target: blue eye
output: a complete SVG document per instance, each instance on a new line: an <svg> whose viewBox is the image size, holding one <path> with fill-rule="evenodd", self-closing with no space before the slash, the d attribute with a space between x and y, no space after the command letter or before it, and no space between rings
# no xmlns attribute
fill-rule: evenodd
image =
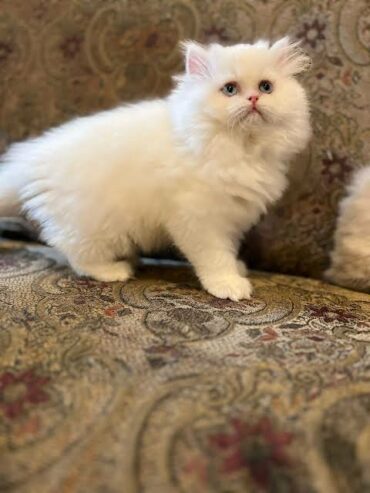
<svg viewBox="0 0 370 493"><path fill-rule="evenodd" d="M229 97L236 95L238 92L238 88L236 83L234 82L228 82L223 86L221 90L223 93L225 95Z"/></svg>
<svg viewBox="0 0 370 493"><path fill-rule="evenodd" d="M266 80L262 80L259 84L259 90L264 93L271 93L273 90L273 85L270 81Z"/></svg>

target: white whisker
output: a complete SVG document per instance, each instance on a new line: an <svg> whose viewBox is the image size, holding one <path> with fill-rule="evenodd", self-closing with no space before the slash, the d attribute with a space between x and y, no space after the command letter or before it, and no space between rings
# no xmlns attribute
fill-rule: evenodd
<svg viewBox="0 0 370 493"><path fill-rule="evenodd" d="M231 109L231 114L228 123L229 128L232 130L239 124L244 120L248 113L248 109L244 106L240 107L239 105L235 110Z"/></svg>

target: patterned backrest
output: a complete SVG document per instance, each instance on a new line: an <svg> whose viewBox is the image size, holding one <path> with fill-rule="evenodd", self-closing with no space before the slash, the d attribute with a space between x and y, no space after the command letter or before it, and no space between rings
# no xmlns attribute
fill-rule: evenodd
<svg viewBox="0 0 370 493"><path fill-rule="evenodd" d="M326 264L334 227L337 202L353 169L369 161L370 6L366 0L139 0L0 0L0 146L5 147L6 143L39 133L44 129L74 116L113 106L122 101L165 94L171 86L170 75L181 70L181 59L177 46L179 39L192 38L204 42L217 41L228 43L253 40L260 37L276 38L287 33L302 40L303 46L313 56L313 69L304 77L312 102L313 139L309 149L292 168L291 187L285 197L250 235L244 252L260 267L301 274L319 275Z"/></svg>

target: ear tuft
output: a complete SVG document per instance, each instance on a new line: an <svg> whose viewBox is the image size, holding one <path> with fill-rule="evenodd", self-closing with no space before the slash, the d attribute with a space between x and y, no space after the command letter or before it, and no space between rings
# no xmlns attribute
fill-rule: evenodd
<svg viewBox="0 0 370 493"><path fill-rule="evenodd" d="M185 55L185 62L186 74L192 76L203 78L210 76L208 53L207 49L203 46L198 43L191 41L186 41L181 43L181 47Z"/></svg>
<svg viewBox="0 0 370 493"><path fill-rule="evenodd" d="M287 75L296 75L309 69L312 64L311 58L305 53L301 47L300 41L292 42L288 37L284 37L273 44L270 49L276 54L276 62Z"/></svg>

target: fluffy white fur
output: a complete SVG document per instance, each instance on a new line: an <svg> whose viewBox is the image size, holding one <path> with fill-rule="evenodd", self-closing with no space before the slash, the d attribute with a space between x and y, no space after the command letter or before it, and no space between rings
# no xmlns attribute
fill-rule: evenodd
<svg viewBox="0 0 370 493"><path fill-rule="evenodd" d="M271 46L266 42L225 47L215 44L206 47L190 42L184 44L186 73L177 79L177 86L168 98L142 102L74 120L48 132L39 138L13 145L3 158L4 166L0 175L0 214L8 215L20 207L29 217L41 225L43 238L64 253L77 273L105 281L124 281L133 275L133 263L138 251L149 253L172 242L182 251L192 264L204 288L217 297L238 300L250 297L252 289L243 264L237 260L239 243L244 232L254 225L267 207L281 196L287 184L286 173L289 159L304 148L310 136L309 111L305 92L294 76L307 67L308 58L285 37ZM220 90L229 81L236 81L240 92L231 98ZM259 93L258 84L263 79L271 80L275 87L271 94ZM257 93L259 113L253 111L249 96Z"/></svg>
<svg viewBox="0 0 370 493"><path fill-rule="evenodd" d="M331 255L331 266L326 273L326 277L333 282L344 286L370 291L370 166L362 169L355 174L352 183L349 188L347 197L340 202L339 214L335 236L335 245Z"/></svg>

